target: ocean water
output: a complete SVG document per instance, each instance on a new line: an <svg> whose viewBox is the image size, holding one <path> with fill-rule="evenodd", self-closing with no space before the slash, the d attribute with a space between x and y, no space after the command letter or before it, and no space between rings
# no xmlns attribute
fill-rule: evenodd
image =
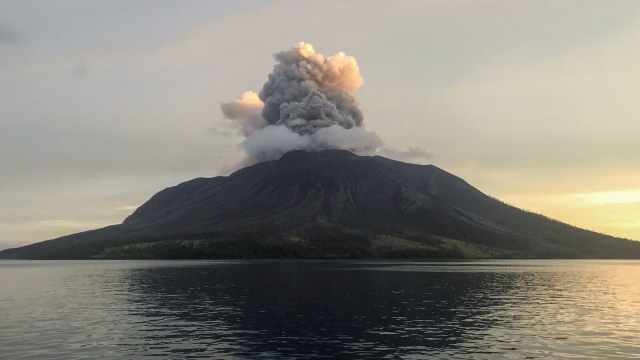
<svg viewBox="0 0 640 360"><path fill-rule="evenodd" d="M619 359L640 358L640 261L553 261L398 262L372 261L0 261L0 359L232 359L255 358L495 359Z"/></svg>

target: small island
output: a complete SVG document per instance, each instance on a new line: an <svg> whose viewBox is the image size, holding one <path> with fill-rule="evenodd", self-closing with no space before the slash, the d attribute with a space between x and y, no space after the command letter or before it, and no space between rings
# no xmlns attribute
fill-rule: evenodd
<svg viewBox="0 0 640 360"><path fill-rule="evenodd" d="M0 258L39 259L245 259L268 258L440 258L453 259L476 258L640 258L640 242L618 238L582 229L514 207L484 194L463 180L432 165L418 165L391 160L380 156L360 156L344 150L326 150L317 152L291 151L277 160L263 162L241 169L227 177L199 178L160 191L120 224L0 252Z"/></svg>

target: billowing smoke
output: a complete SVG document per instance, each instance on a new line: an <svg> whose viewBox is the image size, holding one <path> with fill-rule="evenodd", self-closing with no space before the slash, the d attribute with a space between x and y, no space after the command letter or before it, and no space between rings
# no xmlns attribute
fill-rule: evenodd
<svg viewBox="0 0 640 360"><path fill-rule="evenodd" d="M316 53L310 44L300 43L288 51L277 53L274 58L278 61L259 95L260 99L265 103L262 113L264 119L271 124L277 124L287 120L287 115L294 113L289 111L291 106L296 103L302 103L297 108L310 107L311 116L314 109L320 110L328 105L338 112L345 121L349 122L349 127L362 125L363 119L355 93L359 87L363 84L363 80L359 73L359 68L354 57L339 53L328 58Z"/></svg>
<svg viewBox="0 0 640 360"><path fill-rule="evenodd" d="M257 130L262 129L268 125L261 115L262 110L264 106L263 102L259 99L258 94L252 91L244 93L239 100L221 104L221 109L225 117L236 121L240 127L241 133L246 137L250 135Z"/></svg>
<svg viewBox="0 0 640 360"><path fill-rule="evenodd" d="M310 44L300 43L289 50L274 54L277 63L260 93L245 92L239 100L221 104L221 109L226 118L236 121L239 126L240 132L246 138L242 146L249 158L244 164L276 159L288 151L297 149L310 151L328 149L345 149L361 154L371 154L383 145L382 140L373 132L366 131L363 126L363 115L358 106L358 100L355 93L363 83L355 58L341 53L328 57L316 53Z"/></svg>

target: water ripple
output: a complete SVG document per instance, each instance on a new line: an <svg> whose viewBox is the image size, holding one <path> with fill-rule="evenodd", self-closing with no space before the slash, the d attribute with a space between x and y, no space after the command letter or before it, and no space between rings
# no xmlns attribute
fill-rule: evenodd
<svg viewBox="0 0 640 360"><path fill-rule="evenodd" d="M440 263L400 262L299 261L169 262L84 261L80 262L36 262L2 261L0 268L0 359L120 359L171 358L175 359L244 358L342 358L445 359L640 358L640 261L500 261Z"/></svg>

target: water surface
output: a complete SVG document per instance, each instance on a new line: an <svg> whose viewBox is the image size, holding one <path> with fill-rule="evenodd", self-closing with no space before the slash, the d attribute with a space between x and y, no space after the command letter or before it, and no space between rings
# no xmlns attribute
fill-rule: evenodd
<svg viewBox="0 0 640 360"><path fill-rule="evenodd" d="M0 261L0 359L134 359L167 358L173 359L210 358L234 359L249 358L356 358L433 359L640 358L640 261L486 261L445 263L364 261Z"/></svg>

